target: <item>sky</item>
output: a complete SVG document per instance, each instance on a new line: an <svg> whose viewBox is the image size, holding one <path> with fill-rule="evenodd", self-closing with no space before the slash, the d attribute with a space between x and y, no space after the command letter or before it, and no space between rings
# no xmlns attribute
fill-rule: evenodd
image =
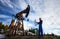
<svg viewBox="0 0 60 39"><path fill-rule="evenodd" d="M42 18L43 22L43 27L42 25L43 29L43 30L45 34L49 33L49 34L53 33L57 35L60 35L60 0L0 0L0 22L3 22L3 24L8 24L9 25L13 17L13 13L15 15L17 13L23 10L27 7L28 3L30 6L30 10L28 18L25 18L30 20L28 21L24 21L24 29L27 30L30 28L38 28L38 24L37 26L35 26L34 21L37 20L35 21L39 22L39 18Z"/></svg>

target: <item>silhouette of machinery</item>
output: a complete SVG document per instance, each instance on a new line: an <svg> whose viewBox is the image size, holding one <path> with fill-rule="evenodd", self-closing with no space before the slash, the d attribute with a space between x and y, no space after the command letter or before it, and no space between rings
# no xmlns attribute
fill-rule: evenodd
<svg viewBox="0 0 60 39"><path fill-rule="evenodd" d="M11 30L15 30L16 32L17 29L21 29L23 32L24 33L24 28L23 21L24 19L23 14L27 14L24 16L27 18L29 14L30 8L29 4L28 7L24 10L20 12L13 16L16 18L17 18L17 21L14 26L14 21L16 21L12 19L10 26L9 26ZM24 35L25 34L23 34L23 35Z"/></svg>

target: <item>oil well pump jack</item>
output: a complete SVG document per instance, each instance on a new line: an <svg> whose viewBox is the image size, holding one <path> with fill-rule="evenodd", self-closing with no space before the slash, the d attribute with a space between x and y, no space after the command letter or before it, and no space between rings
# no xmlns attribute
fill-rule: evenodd
<svg viewBox="0 0 60 39"><path fill-rule="evenodd" d="M16 28L17 30L20 26L22 31L23 31L23 36L24 34L24 27L23 22L24 18L23 15L24 13L26 18L27 18L29 14L30 8L29 4L28 7L22 11L18 13L15 15L14 14L15 19L16 17L17 19L15 30L16 32ZM11 29L13 30L12 27ZM11 27L11 24L10 25ZM22 26L22 27L21 28L21 26Z"/></svg>

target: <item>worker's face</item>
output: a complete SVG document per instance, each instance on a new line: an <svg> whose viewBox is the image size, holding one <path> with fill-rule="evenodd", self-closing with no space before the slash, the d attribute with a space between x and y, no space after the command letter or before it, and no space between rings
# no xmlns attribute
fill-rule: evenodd
<svg viewBox="0 0 60 39"><path fill-rule="evenodd" d="M42 18L39 18L39 22L41 19Z"/></svg>

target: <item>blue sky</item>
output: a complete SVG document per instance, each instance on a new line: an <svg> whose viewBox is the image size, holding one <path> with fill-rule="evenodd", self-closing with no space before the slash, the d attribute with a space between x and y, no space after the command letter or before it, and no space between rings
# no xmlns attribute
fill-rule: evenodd
<svg viewBox="0 0 60 39"><path fill-rule="evenodd" d="M5 24L10 24L10 22L12 19L12 14L15 14L23 10L27 7L28 3L30 6L30 13L27 19L29 18L30 21L26 22L28 21L24 21L24 29L34 28L38 28L39 27L34 25L34 21L35 19L38 23L39 20L37 20L41 17L43 21L43 29L44 33L49 33L49 34L53 33L57 35L60 35L59 31L60 33L60 0L0 0L0 23L1 21Z"/></svg>

